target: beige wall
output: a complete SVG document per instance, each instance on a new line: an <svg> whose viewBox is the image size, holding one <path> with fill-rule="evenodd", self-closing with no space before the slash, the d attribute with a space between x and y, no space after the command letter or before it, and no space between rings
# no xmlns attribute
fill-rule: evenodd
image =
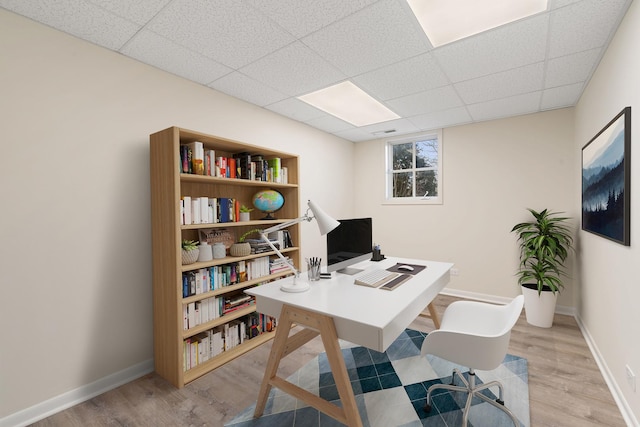
<svg viewBox="0 0 640 427"><path fill-rule="evenodd" d="M152 367L152 328L149 159L149 134L173 125L299 154L301 158L301 200L311 198L335 216L347 216L352 209L350 182L353 144L116 54L0 9L0 125L2 152L0 159L0 243L0 346L0 422L7 416L141 363ZM303 225L304 257L324 252L324 241L310 225Z"/></svg>
<svg viewBox="0 0 640 427"><path fill-rule="evenodd" d="M604 360L613 385L623 396L629 408L635 414L635 426L640 418L640 389L633 391L626 378L625 365L629 365L636 375L640 377L640 311L638 307L640 296L640 146L640 85L637 80L640 73L640 58L635 54L640 38L640 4L633 2L591 81L576 109L576 137L574 143L575 161L579 165L581 148L626 106L632 106L631 143L631 247L626 247L586 232L580 232L580 282L578 310L581 318L597 345L596 350ZM579 207L580 199L575 199L574 204Z"/></svg>
<svg viewBox="0 0 640 427"><path fill-rule="evenodd" d="M356 213L373 216L376 242L381 245L383 252L418 258L435 259L454 263L460 274L453 278L446 289L471 294L512 297L520 293L515 274L518 262L517 242L510 230L513 225L529 218L528 207L538 210L546 208L562 212L573 218L573 227L578 227L577 212L571 196L576 190L574 176L578 172L573 161L573 109L562 109L548 112L445 129L443 133L443 205L386 205L382 203L384 196L384 140L356 143ZM573 306L574 285L570 277L559 301L560 305Z"/></svg>

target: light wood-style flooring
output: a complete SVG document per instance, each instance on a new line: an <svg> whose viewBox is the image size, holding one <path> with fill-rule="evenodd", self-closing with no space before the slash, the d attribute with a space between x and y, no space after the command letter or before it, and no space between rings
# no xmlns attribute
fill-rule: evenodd
<svg viewBox="0 0 640 427"><path fill-rule="evenodd" d="M36 423L37 427L64 426L222 426L246 407L256 401L260 384L272 341L189 384L182 389L177 389L155 374L150 374ZM556 315L553 327L548 330L527 325L523 314L512 332L509 353L528 359L531 426L561 426L565 427L626 426L624 420L573 317ZM279 375L286 377L297 370L324 349L318 337L281 361ZM434 330L431 319L419 317L410 327L424 331ZM435 301L439 314L456 298L440 294Z"/></svg>

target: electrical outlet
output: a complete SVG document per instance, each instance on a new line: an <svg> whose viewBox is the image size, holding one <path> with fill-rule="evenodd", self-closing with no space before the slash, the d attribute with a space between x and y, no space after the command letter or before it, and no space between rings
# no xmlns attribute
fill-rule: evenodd
<svg viewBox="0 0 640 427"><path fill-rule="evenodd" d="M628 383L631 388L635 393L636 390L636 378L634 373L631 369L629 365L625 365L625 367Z"/></svg>

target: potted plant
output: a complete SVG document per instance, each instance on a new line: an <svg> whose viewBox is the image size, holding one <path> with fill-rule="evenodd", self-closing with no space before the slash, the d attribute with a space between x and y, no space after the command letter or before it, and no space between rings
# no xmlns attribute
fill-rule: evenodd
<svg viewBox="0 0 640 427"><path fill-rule="evenodd" d="M258 233L262 230L258 229L251 229L243 234L238 240L238 243L234 243L230 248L230 254L233 256L248 256L251 252L251 247L250 243L244 241L250 235L254 233Z"/></svg>
<svg viewBox="0 0 640 427"><path fill-rule="evenodd" d="M562 276L566 276L564 269L564 263L573 244L573 240L570 228L567 224L568 217L559 216L559 213L551 212L546 209L538 212L532 209L528 209L534 218L529 221L516 224L511 231L517 234L519 243L520 257L518 276L518 282L522 287L522 291L525 296L525 312L528 323L541 327L551 327L553 320L558 293L564 288Z"/></svg>
<svg viewBox="0 0 640 427"><path fill-rule="evenodd" d="M253 211L253 208L250 208L245 205L241 205L239 210L240 212L240 221L249 221L250 219L250 212Z"/></svg>
<svg viewBox="0 0 640 427"><path fill-rule="evenodd" d="M199 253L198 242L191 240L183 240L181 245L182 249L182 265L192 264L198 260Z"/></svg>

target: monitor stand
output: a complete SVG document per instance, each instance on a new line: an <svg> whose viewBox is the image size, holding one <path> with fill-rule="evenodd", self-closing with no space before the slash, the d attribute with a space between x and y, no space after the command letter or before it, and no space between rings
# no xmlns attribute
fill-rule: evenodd
<svg viewBox="0 0 640 427"><path fill-rule="evenodd" d="M338 270L337 269L337 273L345 274L350 275L354 275L363 271L365 270L351 267L345 267L345 268Z"/></svg>

